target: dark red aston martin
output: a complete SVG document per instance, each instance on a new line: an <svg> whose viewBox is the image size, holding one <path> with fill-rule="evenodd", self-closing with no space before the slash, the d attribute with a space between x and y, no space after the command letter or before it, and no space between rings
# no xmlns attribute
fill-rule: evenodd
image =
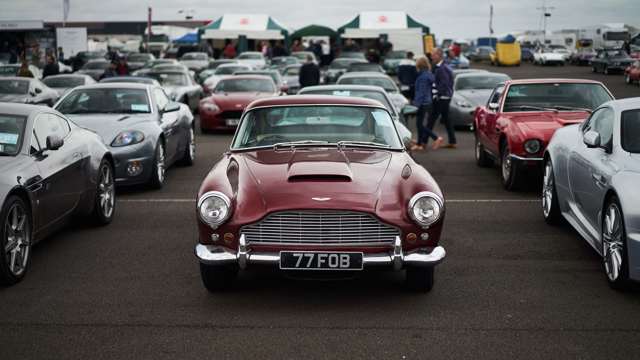
<svg viewBox="0 0 640 360"><path fill-rule="evenodd" d="M432 288L434 267L444 259L445 251L439 244L445 212L442 192L430 174L407 154L390 115L383 105L373 100L324 96L292 96L257 100L249 105L242 117L229 151L213 168L203 182L198 194L197 208L199 243L194 250L200 262L203 284L211 291L221 290L231 284L239 269L250 269L257 265L271 266L293 275L309 272L319 275L341 272L349 276L374 267L405 271L409 288L427 291Z"/></svg>

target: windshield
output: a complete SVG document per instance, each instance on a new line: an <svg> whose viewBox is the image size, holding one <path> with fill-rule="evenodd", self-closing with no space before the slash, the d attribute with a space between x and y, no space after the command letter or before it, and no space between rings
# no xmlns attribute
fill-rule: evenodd
<svg viewBox="0 0 640 360"><path fill-rule="evenodd" d="M284 106L251 110L245 115L234 139L232 149L237 150L247 148L272 146L279 143L302 141L325 141L334 145L340 141L376 143L380 146L396 149L403 149L392 120L387 111L379 108L347 106Z"/></svg>
<svg viewBox="0 0 640 360"><path fill-rule="evenodd" d="M149 67L153 67L159 65L174 64L174 60L168 59L156 59L158 60L154 60L149 63Z"/></svg>
<svg viewBox="0 0 640 360"><path fill-rule="evenodd" d="M15 66L0 66L0 76L14 76L18 73L19 67Z"/></svg>
<svg viewBox="0 0 640 360"><path fill-rule="evenodd" d="M48 77L43 80L43 83L49 87L54 88L69 88L84 85L84 78L78 77Z"/></svg>
<svg viewBox="0 0 640 360"><path fill-rule="evenodd" d="M394 108L388 101L386 96L382 92L366 90L318 90L306 91L302 90L301 94L309 95L307 94L327 95L338 96L355 97L372 99L378 101L384 105L390 112L395 113Z"/></svg>
<svg viewBox="0 0 640 360"><path fill-rule="evenodd" d="M238 56L238 59L243 59L256 60L260 60L263 58L262 55L258 54L246 54L246 53Z"/></svg>
<svg viewBox="0 0 640 360"><path fill-rule="evenodd" d="M618 41L625 41L629 37L629 33L625 31L613 32L615 31L608 31L604 33L604 38L605 40Z"/></svg>
<svg viewBox="0 0 640 360"><path fill-rule="evenodd" d="M234 75L257 75L271 77L269 78L273 79L274 83L278 84L280 81L279 73L276 71L239 71L234 73Z"/></svg>
<svg viewBox="0 0 640 360"><path fill-rule="evenodd" d="M300 66L296 66L292 67L289 67L284 69L283 74L285 76L298 76L300 72Z"/></svg>
<svg viewBox="0 0 640 360"><path fill-rule="evenodd" d="M211 61L208 66L209 69L216 69L221 65L226 64L233 63L236 61L232 60L214 60L216 61Z"/></svg>
<svg viewBox="0 0 640 360"><path fill-rule="evenodd" d="M161 85L166 86L185 86L189 83L186 75L181 73L150 73L148 76L153 78L157 80Z"/></svg>
<svg viewBox="0 0 640 360"><path fill-rule="evenodd" d="M494 89L497 85L510 79L508 75L492 75L488 76L462 76L456 77L455 82L455 90L469 90Z"/></svg>
<svg viewBox="0 0 640 360"><path fill-rule="evenodd" d="M130 62L146 62L150 60L151 60L151 54L132 54L128 56L127 60Z"/></svg>
<svg viewBox="0 0 640 360"><path fill-rule="evenodd" d="M109 62L104 61L97 61L95 62L90 62L86 64L85 63L84 69L91 70L103 70L109 67Z"/></svg>
<svg viewBox="0 0 640 360"><path fill-rule="evenodd" d="M338 84L345 85L361 85L378 86L384 88L388 92L397 92L397 88L391 79L380 77L347 77L339 80Z"/></svg>
<svg viewBox="0 0 640 360"><path fill-rule="evenodd" d="M184 55L183 55L181 59L182 60L207 60L208 58L209 57L205 54L197 53L188 53Z"/></svg>
<svg viewBox="0 0 640 360"><path fill-rule="evenodd" d="M28 93L29 87L29 80L16 80L0 79L0 94L16 94L23 95Z"/></svg>
<svg viewBox="0 0 640 360"><path fill-rule="evenodd" d="M376 72L381 72L380 66L376 64L362 63L352 63L354 64L349 65L349 70L352 72L373 71Z"/></svg>
<svg viewBox="0 0 640 360"><path fill-rule="evenodd" d="M607 52L607 56L610 57L627 57L627 53L621 50L610 50L608 51Z"/></svg>
<svg viewBox="0 0 640 360"><path fill-rule="evenodd" d="M20 147L26 124L26 117L11 115L0 114L0 155L5 155L14 156L20 151Z"/></svg>
<svg viewBox="0 0 640 360"><path fill-rule="evenodd" d="M149 40L151 42L169 42L169 38L167 35L163 34L151 34Z"/></svg>
<svg viewBox="0 0 640 360"><path fill-rule="evenodd" d="M64 114L121 114L144 113L150 113L151 109L146 90L140 89L114 88L105 88L95 89L78 89L71 92L55 109Z"/></svg>
<svg viewBox="0 0 640 360"><path fill-rule="evenodd" d="M238 71L248 71L247 67L241 66L225 66L223 67L218 67L215 71L214 75L231 75Z"/></svg>
<svg viewBox="0 0 640 360"><path fill-rule="evenodd" d="M264 79L227 79L219 82L215 87L214 92L218 93L257 92L264 92L269 93L276 92L272 81Z"/></svg>
<svg viewBox="0 0 640 360"><path fill-rule="evenodd" d="M390 51L386 56L387 59L404 59L406 56L406 52L402 51Z"/></svg>
<svg viewBox="0 0 640 360"><path fill-rule="evenodd" d="M344 58L348 58L363 59L365 58L363 53L359 52L344 52L340 54L340 57Z"/></svg>
<svg viewBox="0 0 640 360"><path fill-rule="evenodd" d="M355 59L336 59L331 63L330 68L335 69L346 69L350 66L349 65L356 62L360 62L359 60Z"/></svg>
<svg viewBox="0 0 640 360"><path fill-rule="evenodd" d="M584 109L593 110L605 102L612 100L611 96L602 85L598 84L580 83L549 83L545 84L525 84L511 85L505 98L503 112L526 111L539 111L548 109L567 110L573 110Z"/></svg>
<svg viewBox="0 0 640 360"><path fill-rule="evenodd" d="M621 130L622 146L624 150L633 153L640 153L640 109L631 110L623 111L621 117Z"/></svg>

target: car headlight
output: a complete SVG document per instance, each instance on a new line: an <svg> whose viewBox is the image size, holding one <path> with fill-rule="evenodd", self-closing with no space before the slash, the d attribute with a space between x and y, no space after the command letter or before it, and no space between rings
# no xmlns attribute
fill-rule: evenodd
<svg viewBox="0 0 640 360"><path fill-rule="evenodd" d="M124 131L119 133L112 142L111 146L115 147L119 147L131 145L139 143L143 141L145 137L143 133L139 131Z"/></svg>
<svg viewBox="0 0 640 360"><path fill-rule="evenodd" d="M542 145L540 141L536 139L531 139L526 141L525 140L524 147L525 151L529 154L534 154L538 153L541 149Z"/></svg>
<svg viewBox="0 0 640 360"><path fill-rule="evenodd" d="M202 108L206 111L213 112L217 112L220 110L218 106L217 105L210 102L206 102L202 104Z"/></svg>
<svg viewBox="0 0 640 360"><path fill-rule="evenodd" d="M424 228L426 228L433 224L440 219L443 208L443 200L437 195L431 192L420 192L413 196L409 202L408 207L409 216L415 223Z"/></svg>
<svg viewBox="0 0 640 360"><path fill-rule="evenodd" d="M460 101L456 101L456 104L461 107L466 108L470 108L473 106L470 103L464 100L458 100Z"/></svg>
<svg viewBox="0 0 640 360"><path fill-rule="evenodd" d="M214 229L215 229L227 220L231 213L231 203L228 197L222 193L217 191L211 191L202 195L198 201L198 212L200 219Z"/></svg>

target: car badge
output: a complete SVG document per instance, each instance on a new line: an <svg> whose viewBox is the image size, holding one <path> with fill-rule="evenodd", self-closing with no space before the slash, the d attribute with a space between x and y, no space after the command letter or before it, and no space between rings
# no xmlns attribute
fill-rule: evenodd
<svg viewBox="0 0 640 360"><path fill-rule="evenodd" d="M331 200L331 198L327 197L313 197L312 200L323 202Z"/></svg>

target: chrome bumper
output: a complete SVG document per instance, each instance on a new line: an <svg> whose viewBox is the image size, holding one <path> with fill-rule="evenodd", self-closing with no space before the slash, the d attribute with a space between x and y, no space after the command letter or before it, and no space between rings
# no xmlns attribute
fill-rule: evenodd
<svg viewBox="0 0 640 360"><path fill-rule="evenodd" d="M280 261L280 257L279 253L260 253L247 250L246 241L244 235L241 235L237 251L233 251L221 246L197 244L195 248L195 255L202 264L211 265L230 265L237 264L240 269L246 269L249 264L255 264L278 265ZM401 245L400 237L396 237L392 251L380 253L365 253L363 256L363 263L364 267L377 266L391 266L395 270L400 270L405 266L428 267L432 267L437 265L443 261L446 255L444 248L440 246L430 249L419 249L410 253L404 254Z"/></svg>
<svg viewBox="0 0 640 360"><path fill-rule="evenodd" d="M535 157L530 157L532 158L519 156L518 155L510 154L509 156L512 160L521 161L543 161L544 159L540 157L541 158Z"/></svg>

